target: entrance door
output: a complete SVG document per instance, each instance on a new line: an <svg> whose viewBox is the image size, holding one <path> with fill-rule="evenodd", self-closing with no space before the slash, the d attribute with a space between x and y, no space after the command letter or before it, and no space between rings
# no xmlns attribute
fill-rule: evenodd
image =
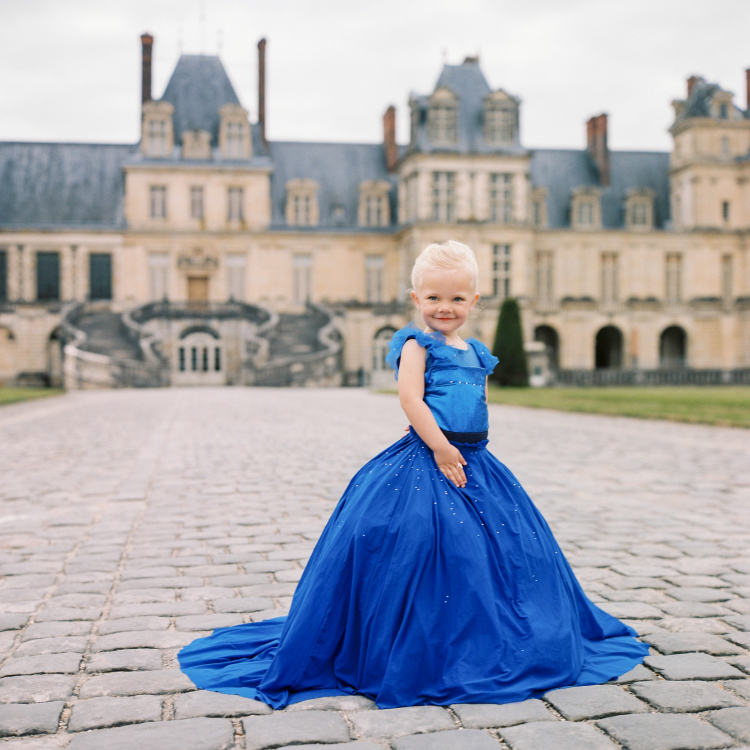
<svg viewBox="0 0 750 750"><path fill-rule="evenodd" d="M204 303L208 301L208 277L188 277L188 301L195 303Z"/></svg>

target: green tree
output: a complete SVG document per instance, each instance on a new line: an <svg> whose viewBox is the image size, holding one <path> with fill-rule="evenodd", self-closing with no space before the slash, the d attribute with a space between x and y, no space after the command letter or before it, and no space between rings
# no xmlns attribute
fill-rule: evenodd
<svg viewBox="0 0 750 750"><path fill-rule="evenodd" d="M500 312L493 350L493 354L500 360L492 376L493 380L501 386L528 387L528 366L524 349L520 310L518 303L515 299L507 298L503 303Z"/></svg>

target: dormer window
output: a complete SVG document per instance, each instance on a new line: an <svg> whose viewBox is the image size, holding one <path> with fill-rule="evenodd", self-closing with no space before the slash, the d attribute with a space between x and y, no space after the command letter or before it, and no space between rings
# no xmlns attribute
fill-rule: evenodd
<svg viewBox="0 0 750 750"><path fill-rule="evenodd" d="M517 139L518 123L518 100L499 89L485 98L484 105L484 139L487 144L496 146L509 145L515 143Z"/></svg>
<svg viewBox="0 0 750 750"><path fill-rule="evenodd" d="M200 130L189 130L182 133L181 137L182 141L182 158L193 160L206 160L211 158L211 136L208 131Z"/></svg>
<svg viewBox="0 0 750 750"><path fill-rule="evenodd" d="M390 217L389 194L391 186L389 182L377 180L368 180L360 184L358 217L360 226L371 227L384 227L390 225Z"/></svg>
<svg viewBox="0 0 750 750"><path fill-rule="evenodd" d="M547 198L548 190L544 187L535 187L531 189L529 208L531 225L536 228L546 228L548 225L547 208Z"/></svg>
<svg viewBox="0 0 750 750"><path fill-rule="evenodd" d="M596 229L601 227L601 218L600 197L599 192L596 188L584 187L574 191L571 209L571 223L574 229Z"/></svg>
<svg viewBox="0 0 750 750"><path fill-rule="evenodd" d="M431 96L428 114L428 139L434 144L453 144L457 142L457 98L453 92L446 88L440 88Z"/></svg>
<svg viewBox="0 0 750 750"><path fill-rule="evenodd" d="M727 119L728 117L728 107L726 103L720 103L719 108L719 117L722 119Z"/></svg>
<svg viewBox="0 0 750 750"><path fill-rule="evenodd" d="M226 104L219 110L220 118L219 147L223 157L227 159L249 159L252 155L250 131L247 111L237 104Z"/></svg>
<svg viewBox="0 0 750 750"><path fill-rule="evenodd" d="M316 181L305 179L290 180L287 184L286 219L288 224L292 226L314 226L318 224L319 218L319 212L317 196L318 185Z"/></svg>
<svg viewBox="0 0 750 750"><path fill-rule="evenodd" d="M158 102L150 101L143 104L142 140L141 145L142 152L145 156L153 158L165 158L171 155L174 141L172 120L173 106L167 102Z"/></svg>
<svg viewBox="0 0 750 750"><path fill-rule="evenodd" d="M148 138L149 142L148 147L150 156L166 156L167 150L166 122L162 120L151 119L148 123Z"/></svg>
<svg viewBox="0 0 750 750"><path fill-rule="evenodd" d="M625 211L626 217L626 225L629 229L640 230L647 230L653 228L653 209L655 192L650 189L637 188L628 191L626 199Z"/></svg>

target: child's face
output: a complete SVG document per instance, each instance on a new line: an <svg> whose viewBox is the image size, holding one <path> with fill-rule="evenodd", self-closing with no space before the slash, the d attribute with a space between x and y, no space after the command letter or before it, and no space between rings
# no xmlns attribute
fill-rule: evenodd
<svg viewBox="0 0 750 750"><path fill-rule="evenodd" d="M466 269L458 268L456 269L432 269L424 272L419 290L413 291L411 296L425 323L431 330L440 332L448 336L457 330L463 325L479 298L472 288L472 281L470 273Z"/></svg>

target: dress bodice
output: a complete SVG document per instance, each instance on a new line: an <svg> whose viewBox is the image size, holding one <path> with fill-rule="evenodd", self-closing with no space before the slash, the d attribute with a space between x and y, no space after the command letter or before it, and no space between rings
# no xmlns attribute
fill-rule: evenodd
<svg viewBox="0 0 750 750"><path fill-rule="evenodd" d="M446 344L444 335L437 333L424 333L412 323L395 333L389 345L389 353L386 358L388 364L398 372L401 352L407 340L414 338L421 347L427 350L425 374L424 400L434 415L439 427L446 431L461 433L480 433L488 430L488 418L485 389L486 378L494 369L498 361L484 344L472 338L466 340L468 347L465 351Z"/></svg>

